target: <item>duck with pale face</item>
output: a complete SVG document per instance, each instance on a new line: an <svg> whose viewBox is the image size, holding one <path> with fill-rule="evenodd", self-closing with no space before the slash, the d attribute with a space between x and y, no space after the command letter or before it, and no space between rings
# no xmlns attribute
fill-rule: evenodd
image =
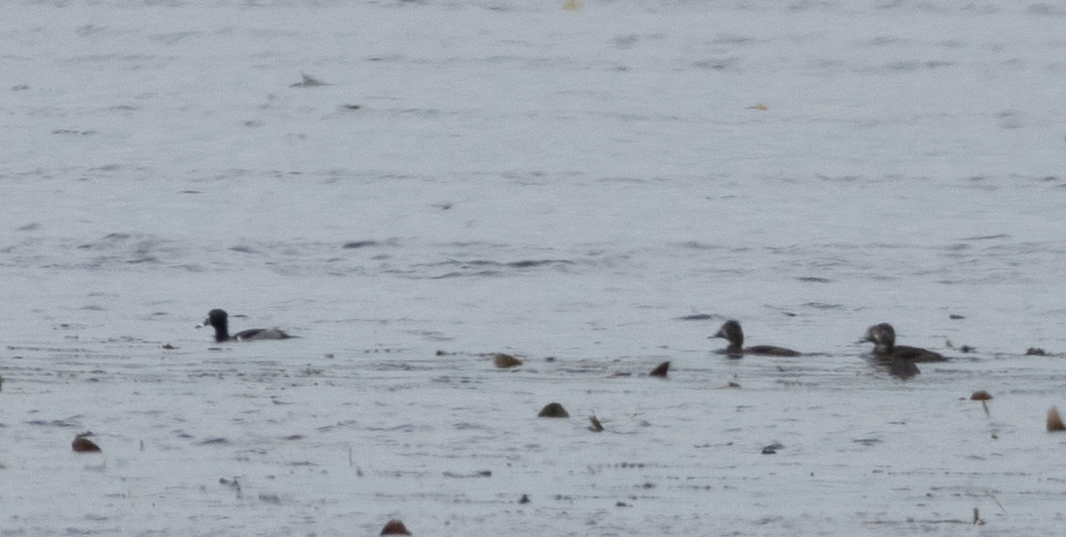
<svg viewBox="0 0 1066 537"><path fill-rule="evenodd" d="M722 325L720 329L712 338L725 338L729 343L727 348L717 352L733 357L740 357L746 355L781 356L788 357L801 355L801 353L794 350L781 347L766 345L760 345L743 348L744 336L739 322L735 320L729 320Z"/></svg>
<svg viewBox="0 0 1066 537"><path fill-rule="evenodd" d="M864 338L865 341L874 343L873 355L880 360L891 360L902 359L914 362L933 362L946 360L946 358L938 353L922 348L907 346L895 345L895 330L889 323L881 323L869 327Z"/></svg>

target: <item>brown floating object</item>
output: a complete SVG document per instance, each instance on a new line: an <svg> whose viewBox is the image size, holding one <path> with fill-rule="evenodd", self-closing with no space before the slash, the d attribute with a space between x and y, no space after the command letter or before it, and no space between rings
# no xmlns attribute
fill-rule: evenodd
<svg viewBox="0 0 1066 537"><path fill-rule="evenodd" d="M993 398L988 392L983 390L973 392L969 400L980 401L985 401L990 400Z"/></svg>
<svg viewBox="0 0 1066 537"><path fill-rule="evenodd" d="M545 406L538 415L538 417L547 418L568 418L570 417L568 413L561 404L554 402Z"/></svg>
<svg viewBox="0 0 1066 537"><path fill-rule="evenodd" d="M522 361L511 355L500 353L495 353L493 356L493 360L495 367L503 369L522 365Z"/></svg>
<svg viewBox="0 0 1066 537"><path fill-rule="evenodd" d="M402 521L395 519L389 521L381 531L380 535L412 535L407 529Z"/></svg>
<svg viewBox="0 0 1066 537"><path fill-rule="evenodd" d="M670 360L662 363L653 370L650 374L650 376L666 378L670 364Z"/></svg>
<svg viewBox="0 0 1066 537"><path fill-rule="evenodd" d="M78 435L72 443L72 449L76 452L102 452L101 448L83 435Z"/></svg>
<svg viewBox="0 0 1066 537"><path fill-rule="evenodd" d="M1066 431L1066 426L1063 422L1056 407L1052 406L1048 411L1047 416L1047 429L1049 432Z"/></svg>

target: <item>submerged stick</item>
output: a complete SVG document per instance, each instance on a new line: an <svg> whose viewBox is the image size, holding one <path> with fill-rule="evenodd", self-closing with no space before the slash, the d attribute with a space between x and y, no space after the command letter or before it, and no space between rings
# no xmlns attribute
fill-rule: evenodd
<svg viewBox="0 0 1066 537"><path fill-rule="evenodd" d="M600 432L604 431L604 428L600 422L595 415L591 415L589 419L591 424L589 429L594 432Z"/></svg>

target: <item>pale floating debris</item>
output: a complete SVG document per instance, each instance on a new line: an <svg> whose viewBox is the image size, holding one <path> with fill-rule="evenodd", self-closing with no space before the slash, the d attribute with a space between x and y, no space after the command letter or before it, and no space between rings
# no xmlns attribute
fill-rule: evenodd
<svg viewBox="0 0 1066 537"><path fill-rule="evenodd" d="M289 86L292 87L314 87L318 86L331 85L331 84L321 81L305 73L301 72L302 79L301 82L295 83Z"/></svg>

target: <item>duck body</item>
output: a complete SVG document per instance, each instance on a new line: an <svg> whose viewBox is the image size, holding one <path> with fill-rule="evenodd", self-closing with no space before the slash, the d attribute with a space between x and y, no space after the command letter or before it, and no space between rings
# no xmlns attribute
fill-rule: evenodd
<svg viewBox="0 0 1066 537"><path fill-rule="evenodd" d="M294 338L278 328L263 328L249 329L230 335L228 329L228 316L227 312L221 309L214 309L209 312L207 319L195 328L200 328L206 326L210 326L215 329L215 342L236 341L245 341L266 340L287 339Z"/></svg>
<svg viewBox="0 0 1066 537"><path fill-rule="evenodd" d="M945 357L938 353L922 348L909 346L895 345L895 335L894 328L888 323L881 323L868 328L864 341L875 343L873 354L878 360L888 361L900 359L912 362L929 362L946 361Z"/></svg>
<svg viewBox="0 0 1066 537"><path fill-rule="evenodd" d="M747 355L780 356L784 357L801 356L800 352L790 349L781 347L766 345L760 345L743 348L744 335L739 322L735 320L729 320L722 325L720 329L712 338L725 338L729 343L727 348L717 352L733 357L740 357Z"/></svg>

